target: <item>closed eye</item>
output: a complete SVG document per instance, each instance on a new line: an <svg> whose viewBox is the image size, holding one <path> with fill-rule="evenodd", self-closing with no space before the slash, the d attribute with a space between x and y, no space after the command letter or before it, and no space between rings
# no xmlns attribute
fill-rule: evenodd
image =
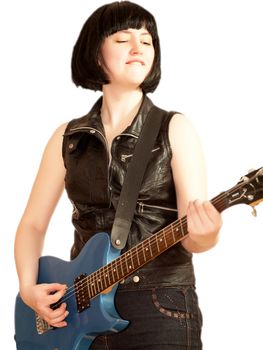
<svg viewBox="0 0 263 350"><path fill-rule="evenodd" d="M153 44L150 42L149 42L142 41L142 44L150 46Z"/></svg>

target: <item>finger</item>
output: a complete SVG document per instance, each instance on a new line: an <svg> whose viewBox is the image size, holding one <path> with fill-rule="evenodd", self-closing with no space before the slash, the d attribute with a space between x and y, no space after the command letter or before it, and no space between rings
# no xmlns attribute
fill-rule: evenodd
<svg viewBox="0 0 263 350"><path fill-rule="evenodd" d="M198 228L202 225L202 221L200 215L200 201L196 200L197 201L191 202L189 203L187 217L189 228L191 227L192 230L196 230Z"/></svg>
<svg viewBox="0 0 263 350"><path fill-rule="evenodd" d="M58 317L54 317L50 318L49 319L48 323L53 326L56 327L62 327L67 325L67 323L65 319L68 315L70 313L66 310L65 312Z"/></svg>
<svg viewBox="0 0 263 350"><path fill-rule="evenodd" d="M59 317L65 313L66 309L66 303L62 303L58 308L54 309L50 308L51 311L50 316L50 317L55 318Z"/></svg>
<svg viewBox="0 0 263 350"><path fill-rule="evenodd" d="M66 291L66 289L61 289L63 290L60 290L54 293L55 294L51 294L48 296L48 300L50 304L50 305L55 303L61 299L65 293Z"/></svg>
<svg viewBox="0 0 263 350"><path fill-rule="evenodd" d="M213 206L211 202L207 201L206 200L203 204L205 210L207 215L212 222L217 222L221 223L221 216L217 209Z"/></svg>
<svg viewBox="0 0 263 350"><path fill-rule="evenodd" d="M44 319L51 325L53 326L57 323L63 322L66 317L67 317L69 313L65 308L65 302L61 307L55 310L53 310L49 307L44 308L41 317Z"/></svg>
<svg viewBox="0 0 263 350"><path fill-rule="evenodd" d="M193 203L194 209L195 207L196 216L199 220L201 224L206 225L208 225L213 224L214 220L219 218L220 216L219 212L216 209L212 204L211 202L207 201L202 202L198 200Z"/></svg>
<svg viewBox="0 0 263 350"><path fill-rule="evenodd" d="M51 326L58 328L62 328L67 326L67 322L65 321L61 321L63 322L56 323Z"/></svg>
<svg viewBox="0 0 263 350"><path fill-rule="evenodd" d="M49 293L54 293L54 292L66 290L67 287L66 284L52 283L50 284L46 284L46 291Z"/></svg>

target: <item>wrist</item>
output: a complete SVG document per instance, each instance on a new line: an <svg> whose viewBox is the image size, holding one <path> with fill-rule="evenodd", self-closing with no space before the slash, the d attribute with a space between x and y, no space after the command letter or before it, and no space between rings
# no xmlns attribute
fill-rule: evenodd
<svg viewBox="0 0 263 350"><path fill-rule="evenodd" d="M186 250L187 250L192 253L199 253L204 252L211 249L218 243L218 239L219 239L218 235L211 237L207 238L209 237L201 238L203 237L198 237L198 239L195 239L188 235L182 242L182 244Z"/></svg>

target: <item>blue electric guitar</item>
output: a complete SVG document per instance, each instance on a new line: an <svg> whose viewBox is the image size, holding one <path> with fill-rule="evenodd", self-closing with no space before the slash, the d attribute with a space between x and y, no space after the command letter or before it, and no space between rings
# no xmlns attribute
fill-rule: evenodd
<svg viewBox="0 0 263 350"><path fill-rule="evenodd" d="M120 317L114 306L114 297L118 283L183 239L187 234L187 225L186 216L174 222L121 255L111 244L108 233L99 233L89 240L77 258L70 262L65 261L52 257L41 257L39 263L39 274L38 283L49 283L58 282L69 286L64 296L53 308L58 307L62 302L66 302L69 313L67 319L68 327L60 328L52 328L31 309L24 304L18 293L15 308L15 339L18 350L88 350L95 338L100 335L112 332L119 332L128 326L129 322ZM227 208L237 204L250 204L253 208L263 199L263 167L242 177L236 185L227 191L220 194L211 201L220 212Z"/></svg>

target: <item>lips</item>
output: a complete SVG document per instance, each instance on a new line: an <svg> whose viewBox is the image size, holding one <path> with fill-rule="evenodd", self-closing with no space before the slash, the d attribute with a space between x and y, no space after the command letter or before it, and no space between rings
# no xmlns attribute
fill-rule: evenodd
<svg viewBox="0 0 263 350"><path fill-rule="evenodd" d="M126 64L129 64L138 63L144 66L145 64L142 60L138 59L133 59L126 62Z"/></svg>

